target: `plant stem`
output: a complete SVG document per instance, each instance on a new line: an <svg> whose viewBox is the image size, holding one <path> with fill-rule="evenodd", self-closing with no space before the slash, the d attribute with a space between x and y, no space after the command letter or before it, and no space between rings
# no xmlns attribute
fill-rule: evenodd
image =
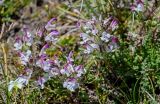
<svg viewBox="0 0 160 104"><path fill-rule="evenodd" d="M6 86L8 86L8 70L7 57L6 48L4 44L1 44L2 52L3 52L4 64L4 77L6 81ZM9 104L9 96L8 87L6 87L7 99L7 104Z"/></svg>

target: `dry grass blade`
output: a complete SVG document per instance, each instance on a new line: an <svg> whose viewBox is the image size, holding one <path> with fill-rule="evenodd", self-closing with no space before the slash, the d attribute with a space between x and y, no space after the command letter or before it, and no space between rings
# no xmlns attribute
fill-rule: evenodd
<svg viewBox="0 0 160 104"><path fill-rule="evenodd" d="M3 35L5 28L5 23L3 23L2 26L0 36L0 40L3 36Z"/></svg>

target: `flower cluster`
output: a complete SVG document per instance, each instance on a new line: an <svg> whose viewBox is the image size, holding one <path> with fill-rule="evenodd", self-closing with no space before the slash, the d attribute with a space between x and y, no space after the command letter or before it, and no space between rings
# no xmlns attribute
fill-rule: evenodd
<svg viewBox="0 0 160 104"><path fill-rule="evenodd" d="M60 71L62 75L66 75L67 76L67 80L63 83L63 87L64 87L70 90L70 91L74 91L77 87L78 88L79 85L78 80L82 75L83 74L87 71L82 67L84 66L80 65L77 65L79 66L74 65L73 61L74 62L73 58L72 60L73 52L70 52L68 57L67 58L67 62L64 66L62 70L61 68L61 71Z"/></svg>
<svg viewBox="0 0 160 104"><path fill-rule="evenodd" d="M144 10L144 4L142 0L135 0L134 4L131 6L131 10L133 11L140 12Z"/></svg>
<svg viewBox="0 0 160 104"><path fill-rule="evenodd" d="M62 62L65 60L60 60L59 56L56 54L51 55L46 51L51 50L52 50L52 48L57 46L56 43L57 43L59 38L58 39L59 34L58 30L56 28L56 24L55 24L57 20L56 18L52 18L47 24L45 27L45 28L48 32L48 34L47 35L42 32L44 31L39 31L33 35L34 34L30 32L28 28L24 28L21 36L17 36L15 40L14 48L14 52L15 52L17 56L20 61L20 65L25 69L26 75L21 75L14 81L10 81L8 88L9 92L10 91L15 87L20 89L24 86L28 84L29 81L32 76L32 72L34 73L33 69L34 70L32 66L42 71L41 75L35 75L39 77L36 77L37 81L35 81L40 88L43 89L44 87L45 82L46 82L53 77L59 76L57 77L62 77L64 80L63 86L71 91L74 91L77 87L78 89L79 85L78 81L81 76L85 73L85 70L82 65L75 65L74 63L73 54L72 50L66 58L67 61L66 62ZM38 45L42 46L40 50L35 50L39 52L38 53L34 53L36 52L32 51L36 49L35 45Z"/></svg>
<svg viewBox="0 0 160 104"><path fill-rule="evenodd" d="M27 75L22 75L18 76L18 77L15 81L11 81L9 82L8 91L10 91L14 88L19 88L20 90L23 86L28 84L29 80L30 79L32 74L32 70L28 69L25 69L25 74Z"/></svg>
<svg viewBox="0 0 160 104"><path fill-rule="evenodd" d="M31 46L33 42L33 38L34 38L32 34L31 33L27 28L24 28L22 31L23 35L21 36L17 36L15 40L14 49L14 50L17 54L17 55L19 58L20 64L24 66L25 67L24 70L26 74L26 75L21 74L15 81L10 81L8 88L9 92L10 91L15 87L17 88L21 88L24 86L22 85L27 85L29 81L29 80L31 77L32 71L31 69L27 67L30 62L31 58L32 60Z"/></svg>
<svg viewBox="0 0 160 104"><path fill-rule="evenodd" d="M45 83L53 77L55 78L57 77L63 80L63 87L69 89L67 90L73 91L77 88L79 87L79 81L81 77L86 71L83 65L77 65L74 58L73 57L73 51L70 51L69 55L62 54L64 55L62 56L66 56L66 62L63 58L62 60L60 55L51 51L56 47L61 53L67 53L69 52L64 52L60 45L59 47L58 45L59 39L60 34L56 28L56 24L57 18L53 18L46 24L45 28L48 34L44 34L43 31L39 31L33 35L34 33L30 32L30 30L26 28L23 29L22 34L21 36L17 36L15 40L14 49L14 50L17 54L18 58L20 61L20 65L25 69L30 69L30 75L26 70L27 75L20 75L15 81L11 81L9 84L9 90L10 92L13 87L21 88L25 85L27 85L31 77L32 71L36 69L37 70L43 71L37 75L36 76L37 81L35 81L40 88L43 89L45 85ZM88 21L81 24L82 30L84 31L81 35L82 41L79 43L85 47L84 52L84 53L89 54L95 51L95 50L100 51L102 51L101 47L102 49L103 47L104 52L114 52L118 47L118 38L115 36L110 34L110 33L114 33L114 30L118 28L118 22L115 18L111 17L103 21L95 18L94 18ZM35 49L38 44L40 47L39 49ZM101 28L103 27L108 27L106 28Z"/></svg>
<svg viewBox="0 0 160 104"><path fill-rule="evenodd" d="M104 48L107 52L111 52L115 51L118 47L118 38L110 34L112 32L116 29L118 28L118 21L112 17L110 17L104 20L105 21L99 20L98 20L94 18L86 22L83 22L81 26L83 31L85 31L79 35L82 39L83 40L79 43L82 44L85 48L84 53L90 54L91 53L95 50L100 50L100 46ZM104 31L103 26L106 27Z"/></svg>

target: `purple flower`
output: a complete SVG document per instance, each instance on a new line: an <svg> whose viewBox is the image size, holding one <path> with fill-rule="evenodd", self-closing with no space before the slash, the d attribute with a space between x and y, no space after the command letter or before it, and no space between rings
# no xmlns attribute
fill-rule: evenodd
<svg viewBox="0 0 160 104"><path fill-rule="evenodd" d="M57 67L53 67L55 68L51 68L51 70L47 73L49 74L49 78L56 76L60 74L59 68Z"/></svg>
<svg viewBox="0 0 160 104"><path fill-rule="evenodd" d="M93 35L95 35L99 32L98 31L97 29L93 29L92 32Z"/></svg>
<svg viewBox="0 0 160 104"><path fill-rule="evenodd" d="M71 75L74 71L74 65L73 67L72 62L75 60L72 59L73 53L72 51L71 51L68 56L67 59L67 64L63 67L65 68L61 69L60 73L61 71L61 74L67 74L65 75L70 76L70 73Z"/></svg>
<svg viewBox="0 0 160 104"><path fill-rule="evenodd" d="M28 77L24 76L20 76L14 81L10 81L8 87L8 91L10 91L14 88L16 87L17 88L21 89L23 86L28 84L28 79L29 81Z"/></svg>
<svg viewBox="0 0 160 104"><path fill-rule="evenodd" d="M33 42L33 37L31 33L29 32L27 28L25 28L23 29L24 35L23 36L23 40L26 44L27 46L31 46Z"/></svg>
<svg viewBox="0 0 160 104"><path fill-rule="evenodd" d="M28 63L31 56L31 51L29 50L26 51L28 52L22 53L24 52L20 52L20 58L21 62L23 65L27 65L27 63Z"/></svg>
<svg viewBox="0 0 160 104"><path fill-rule="evenodd" d="M114 37L112 37L112 40L110 44L108 45L107 50L109 52L114 52L118 47L118 38Z"/></svg>
<svg viewBox="0 0 160 104"><path fill-rule="evenodd" d="M113 32L117 27L118 29L118 21L114 19L113 19L111 23L110 22L110 27L112 30Z"/></svg>
<svg viewBox="0 0 160 104"><path fill-rule="evenodd" d="M90 44L85 44L86 49L84 50L84 54L85 53L89 54L93 52L94 50L99 48L98 44L92 43Z"/></svg>
<svg viewBox="0 0 160 104"><path fill-rule="evenodd" d="M61 74L67 74L65 75L69 76L74 73L74 67L71 63L67 63L64 67L64 68L60 70Z"/></svg>
<svg viewBox="0 0 160 104"><path fill-rule="evenodd" d="M31 69L27 68L26 67L25 71L29 79L30 77L31 79L31 76L33 72Z"/></svg>
<svg viewBox="0 0 160 104"><path fill-rule="evenodd" d="M76 73L78 78L79 77L81 76L81 74L85 73L85 69L83 69L82 65L76 66L75 68L75 65L73 65L72 61L75 61L71 58L73 54L72 50L69 54L69 56L67 58L67 63L64 67L64 68L60 70L61 74L65 74L65 75L69 76Z"/></svg>
<svg viewBox="0 0 160 104"><path fill-rule="evenodd" d="M49 70L50 70L52 65L52 61L48 59L47 60L41 59L39 59L36 63L36 65L43 69L45 72L49 72Z"/></svg>
<svg viewBox="0 0 160 104"><path fill-rule="evenodd" d="M48 49L49 48L49 44L45 44L42 48L39 54L39 56L44 57L42 56L46 56L47 55L43 55L47 53L45 52L47 48Z"/></svg>
<svg viewBox="0 0 160 104"><path fill-rule="evenodd" d="M79 20L76 24L76 27L79 28L81 27L81 24Z"/></svg>
<svg viewBox="0 0 160 104"><path fill-rule="evenodd" d="M49 20L47 24L51 25L53 21L54 22L57 21L57 18L53 18Z"/></svg>
<svg viewBox="0 0 160 104"><path fill-rule="evenodd" d="M68 56L67 59L67 63L70 63L74 61L72 57L73 55L73 51L71 51Z"/></svg>
<svg viewBox="0 0 160 104"><path fill-rule="evenodd" d="M59 67L60 67L60 63L57 56L54 56L54 64Z"/></svg>
<svg viewBox="0 0 160 104"><path fill-rule="evenodd" d="M50 20L49 21L46 26L45 25L46 30L50 31L55 29L56 25L52 23L57 21L57 19L55 18L53 18Z"/></svg>
<svg viewBox="0 0 160 104"><path fill-rule="evenodd" d="M140 0L136 0L134 4L130 7L132 11L137 11L138 12L143 11L144 7L144 3Z"/></svg>
<svg viewBox="0 0 160 104"><path fill-rule="evenodd" d="M42 37L43 33L43 31L39 30L35 33L40 37Z"/></svg>
<svg viewBox="0 0 160 104"><path fill-rule="evenodd" d="M103 32L101 37L100 37L102 41L107 42L109 42L111 37L111 35L109 33L105 32Z"/></svg>
<svg viewBox="0 0 160 104"><path fill-rule="evenodd" d="M18 36L14 45L14 49L17 50L21 50L23 45L22 41Z"/></svg>
<svg viewBox="0 0 160 104"><path fill-rule="evenodd" d="M112 43L118 43L118 38L116 37L112 37Z"/></svg>
<svg viewBox="0 0 160 104"><path fill-rule="evenodd" d="M23 84L26 85L28 84L30 77L28 76L20 75L19 78L23 79Z"/></svg>
<svg viewBox="0 0 160 104"><path fill-rule="evenodd" d="M82 42L81 40L80 44L85 44L89 41L93 41L94 39L87 34L85 33L81 33L80 36L82 38Z"/></svg>
<svg viewBox="0 0 160 104"><path fill-rule="evenodd" d="M75 72L77 72L77 77L82 77L80 76L86 72L86 71L83 67L82 65L79 65L75 67Z"/></svg>
<svg viewBox="0 0 160 104"><path fill-rule="evenodd" d="M93 25L95 22L91 20L91 21L86 22L83 27L83 29L86 31L84 32L88 34L91 33L94 28L94 25Z"/></svg>
<svg viewBox="0 0 160 104"><path fill-rule="evenodd" d="M79 86L79 84L75 78L71 78L67 79L63 84L63 87L66 88L71 91L75 91L75 88L76 90Z"/></svg>
<svg viewBox="0 0 160 104"><path fill-rule="evenodd" d="M105 25L109 23L108 22L113 18L111 17L108 18L103 21L104 26Z"/></svg>
<svg viewBox="0 0 160 104"><path fill-rule="evenodd" d="M53 30L49 33L54 36L60 35L59 34L59 32L57 30Z"/></svg>
<svg viewBox="0 0 160 104"><path fill-rule="evenodd" d="M47 80L47 79L43 77L39 77L37 83L41 88L42 89L44 89L44 84Z"/></svg>
<svg viewBox="0 0 160 104"><path fill-rule="evenodd" d="M55 43L58 39L59 38L54 37L60 34L59 33L57 30L54 30L48 34L45 38L46 43L47 41Z"/></svg>

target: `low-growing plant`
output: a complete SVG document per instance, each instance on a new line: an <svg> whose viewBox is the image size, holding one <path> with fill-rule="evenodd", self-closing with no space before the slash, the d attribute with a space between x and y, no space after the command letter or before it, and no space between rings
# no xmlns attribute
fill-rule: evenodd
<svg viewBox="0 0 160 104"><path fill-rule="evenodd" d="M36 103L91 103L110 104L108 103L123 104L158 104L159 100L159 95L160 87L159 89L160 79L159 75L160 65L160 44L159 30L160 22L156 14L160 7L156 0L151 6L149 1L137 0L128 1L124 0L120 1L121 4L117 4L117 0L113 1L109 0L92 0L84 1L82 0L80 6L81 16L87 19L78 19L76 26L76 29L80 31L75 33L80 35L62 35L57 26L57 18L52 18L44 27L44 28L34 32L28 27L24 27L19 34L15 36L13 47L11 48L13 63L16 68L16 75L12 76L15 78L9 78L6 73L11 73L7 71L6 50L4 45L2 45L4 63L2 64L6 80L6 84L2 88L7 87L5 94L6 94L5 98L2 98L5 103L11 103L15 102L20 103L27 103L31 104ZM20 100L16 99L20 98Z"/></svg>

